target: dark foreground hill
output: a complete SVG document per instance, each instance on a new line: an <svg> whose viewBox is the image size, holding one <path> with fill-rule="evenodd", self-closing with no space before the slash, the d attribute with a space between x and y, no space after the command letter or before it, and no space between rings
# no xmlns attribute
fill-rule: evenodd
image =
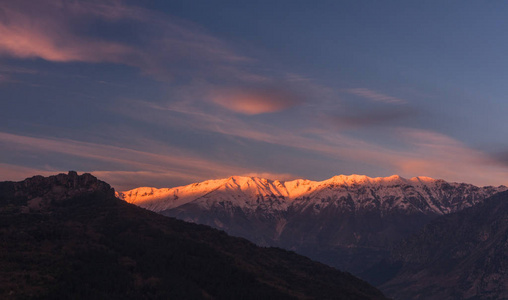
<svg viewBox="0 0 508 300"><path fill-rule="evenodd" d="M502 192L475 206L456 213L440 217L425 227L424 230L401 243L392 253L391 259L377 270L372 269L370 280L374 283L380 284L380 288L396 299L508 299L508 192Z"/></svg>
<svg viewBox="0 0 508 300"><path fill-rule="evenodd" d="M386 299L378 290L349 274L341 272L291 252L274 248L261 248L243 239L231 237L223 232L205 226L187 223L162 216L127 203L114 197L114 192L109 185L88 174L78 175L74 172L48 177L36 176L21 182L0 182L0 299L11 299L233 299Z"/></svg>

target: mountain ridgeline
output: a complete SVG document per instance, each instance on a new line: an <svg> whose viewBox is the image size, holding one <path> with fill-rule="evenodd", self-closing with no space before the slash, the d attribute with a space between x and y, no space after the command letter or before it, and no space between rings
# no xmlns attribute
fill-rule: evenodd
<svg viewBox="0 0 508 300"><path fill-rule="evenodd" d="M260 245L281 247L292 250L333 266L359 274L374 264L387 257L393 244L416 232L436 217L462 210L482 202L486 198L508 189L504 187L480 187L463 183L451 183L426 177L418 177L407 179L397 176L382 178L371 178L359 175L344 176L340 175L321 182L307 180L281 181L238 176L217 180L211 180L180 187L161 189L143 187L117 194L121 199L167 216L218 228L236 236L244 237Z"/></svg>
<svg viewBox="0 0 508 300"><path fill-rule="evenodd" d="M0 298L5 299L386 299L377 289L347 273L344 273L291 252L275 248L261 248L244 239L232 237L223 232L206 226L188 223L151 212L116 198L114 191L109 185L88 174L79 175L74 172L47 177L37 176L19 182L0 182Z"/></svg>

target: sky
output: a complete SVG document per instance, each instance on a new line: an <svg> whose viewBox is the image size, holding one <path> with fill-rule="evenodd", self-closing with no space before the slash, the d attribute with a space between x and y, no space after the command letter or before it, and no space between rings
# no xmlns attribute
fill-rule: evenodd
<svg viewBox="0 0 508 300"><path fill-rule="evenodd" d="M362 174L373 177L399 175L407 178L424 176L479 185L508 185L508 58L508 1L262 1L225 0L139 1L2 0L0 4L0 180L20 180L37 174L48 175L69 171L89 172L121 191L141 186L170 187L238 175L284 180L300 178L323 180L339 174Z"/></svg>

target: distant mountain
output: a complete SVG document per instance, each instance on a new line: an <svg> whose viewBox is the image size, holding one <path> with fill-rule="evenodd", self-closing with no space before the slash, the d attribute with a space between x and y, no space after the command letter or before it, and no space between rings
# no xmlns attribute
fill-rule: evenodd
<svg viewBox="0 0 508 300"><path fill-rule="evenodd" d="M201 225L192 224L159 215L115 198L113 188L89 174L78 175L74 172L48 177L36 176L21 182L0 182L0 299L386 299L380 292L365 282L352 276L288 251L274 248L260 248L244 239L231 237L223 232Z"/></svg>
<svg viewBox="0 0 508 300"><path fill-rule="evenodd" d="M216 227L236 236L244 237L260 245L276 246L286 248L339 268L358 273L388 255L388 251L393 243L415 232L437 216L461 210L481 202L487 197L507 189L506 187L478 187L463 183L451 183L426 177L407 179L397 176L382 178L371 178L359 175L344 176L340 175L321 182L307 180L281 181L238 176L217 180L210 180L181 187L161 189L145 187L118 193L121 199L159 213L192 222Z"/></svg>
<svg viewBox="0 0 508 300"><path fill-rule="evenodd" d="M371 270L366 276L377 282L384 291L395 299L508 299L508 191L496 195L475 206L462 211L438 218L425 227L422 231L407 239L395 248L389 261L379 265Z"/></svg>

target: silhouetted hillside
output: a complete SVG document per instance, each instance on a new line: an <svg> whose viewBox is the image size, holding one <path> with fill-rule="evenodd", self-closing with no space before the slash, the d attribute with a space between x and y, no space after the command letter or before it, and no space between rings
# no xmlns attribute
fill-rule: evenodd
<svg viewBox="0 0 508 300"><path fill-rule="evenodd" d="M43 299L295 299L386 299L378 290L351 275L312 261L294 253L274 248L261 248L243 239L231 237L223 232L205 226L188 223L159 215L127 203L114 197L114 191L105 183L88 174L78 175L74 172L46 177L37 176L18 183L10 182L0 182L0 299L38 298Z"/></svg>

